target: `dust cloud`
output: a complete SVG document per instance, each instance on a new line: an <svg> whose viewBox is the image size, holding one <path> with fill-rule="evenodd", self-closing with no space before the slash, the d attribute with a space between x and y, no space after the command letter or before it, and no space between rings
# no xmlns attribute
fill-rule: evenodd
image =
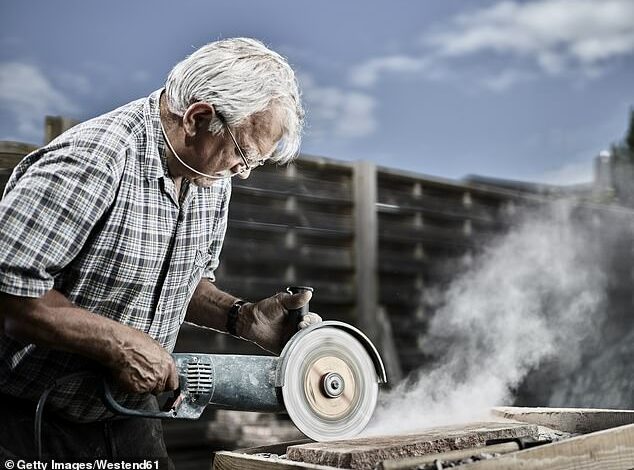
<svg viewBox="0 0 634 470"><path fill-rule="evenodd" d="M486 416L491 406L512 405L515 390L527 374L545 360L556 359L563 371L577 366L583 349L595 340L602 323L607 279L603 270L598 230L589 220L573 216L574 204L562 202L539 212L525 215L510 232L494 240L477 256L469 262L464 271L444 290L429 294L421 301L436 311L424 339L424 351L433 357L431 364L413 375L382 396L366 435L405 433L428 427L477 420Z"/></svg>

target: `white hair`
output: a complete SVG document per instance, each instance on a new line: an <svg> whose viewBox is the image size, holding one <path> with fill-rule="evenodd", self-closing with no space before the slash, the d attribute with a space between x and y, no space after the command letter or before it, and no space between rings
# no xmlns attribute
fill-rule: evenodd
<svg viewBox="0 0 634 470"><path fill-rule="evenodd" d="M274 106L282 111L284 135L275 153L271 158L275 161L285 163L291 160L298 154L302 133L304 113L300 100L300 93L296 77L288 62L280 55L269 49L261 42L250 38L233 38L210 43L200 48L185 59L174 66L168 76L165 87L168 110L181 117L193 102L204 102L212 105L225 119L230 126L238 126L246 119L256 113L267 110ZM212 119L209 130L215 134L223 134L224 127L219 119Z"/></svg>

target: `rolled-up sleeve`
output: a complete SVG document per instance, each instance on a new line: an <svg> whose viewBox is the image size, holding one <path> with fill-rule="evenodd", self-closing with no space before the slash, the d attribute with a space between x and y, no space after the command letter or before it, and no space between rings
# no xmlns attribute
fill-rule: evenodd
<svg viewBox="0 0 634 470"><path fill-rule="evenodd" d="M54 286L54 277L77 256L97 223L114 199L118 180L115 172L107 163L68 147L43 153L18 176L11 176L4 198L0 202L0 291L10 294L27 297L39 297Z"/></svg>
<svg viewBox="0 0 634 470"><path fill-rule="evenodd" d="M203 272L202 277L207 278L212 282L215 282L215 271L218 267L220 262L219 258L227 229L229 208L229 204L231 196L231 185L230 180L225 183L224 195L219 206L215 210L215 215L217 222L214 226L208 252L211 256L209 261Z"/></svg>

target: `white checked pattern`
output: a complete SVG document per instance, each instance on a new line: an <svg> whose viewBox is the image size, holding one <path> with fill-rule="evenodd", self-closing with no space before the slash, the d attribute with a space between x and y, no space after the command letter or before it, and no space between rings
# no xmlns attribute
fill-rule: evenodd
<svg viewBox="0 0 634 470"><path fill-rule="evenodd" d="M195 287L203 276L213 279L226 229L231 184L229 179L216 181L210 189L189 185L180 205L166 167L164 142L159 123L159 99L162 89L151 95L74 127L47 146L28 155L14 170L0 202L0 291L19 296L38 297L52 288L59 290L78 306L146 332L171 352ZM0 391L11 395L36 400L47 385L60 376L95 366L81 357L14 341L0 334ZM50 406L72 420L90 421L107 416L91 380L68 384L50 395ZM134 406L136 398L118 395L127 405Z"/></svg>

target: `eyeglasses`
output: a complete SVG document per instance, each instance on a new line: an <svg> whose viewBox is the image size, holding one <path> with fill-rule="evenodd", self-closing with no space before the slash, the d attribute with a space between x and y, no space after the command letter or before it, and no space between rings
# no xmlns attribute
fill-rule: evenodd
<svg viewBox="0 0 634 470"><path fill-rule="evenodd" d="M216 111L216 115L225 127L235 146L244 164L244 166L239 173L235 173L235 175L250 171L260 166L264 165L266 159L261 159L254 161L249 161L246 156L240 145L239 145L226 120L222 114Z"/></svg>

